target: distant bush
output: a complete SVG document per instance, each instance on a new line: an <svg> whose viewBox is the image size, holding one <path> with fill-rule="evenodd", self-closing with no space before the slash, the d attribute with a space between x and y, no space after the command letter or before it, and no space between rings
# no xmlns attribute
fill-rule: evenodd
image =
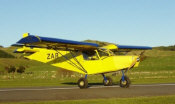
<svg viewBox="0 0 175 104"><path fill-rule="evenodd" d="M16 71L16 67L15 66L11 66L7 67L6 65L5 70L9 73L14 73Z"/></svg>
<svg viewBox="0 0 175 104"><path fill-rule="evenodd" d="M24 66L20 66L17 70L18 73L24 73L25 71L25 67Z"/></svg>
<svg viewBox="0 0 175 104"><path fill-rule="evenodd" d="M11 66L7 67L6 65L5 70L9 73L14 73L15 72L20 73L24 73L25 71L25 67L23 66L18 67L20 68L16 68L15 66Z"/></svg>
<svg viewBox="0 0 175 104"><path fill-rule="evenodd" d="M0 58L16 58L14 56L8 53L3 51L4 50L0 50Z"/></svg>
<svg viewBox="0 0 175 104"><path fill-rule="evenodd" d="M4 47L0 45L0 48L2 48Z"/></svg>

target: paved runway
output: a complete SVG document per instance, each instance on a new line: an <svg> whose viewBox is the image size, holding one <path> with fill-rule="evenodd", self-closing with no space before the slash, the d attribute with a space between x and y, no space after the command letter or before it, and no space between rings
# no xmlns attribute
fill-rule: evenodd
<svg viewBox="0 0 175 104"><path fill-rule="evenodd" d="M118 85L107 87L101 85L97 86L91 86L90 88L86 89L80 89L77 87L44 87L26 88L1 88L0 91L0 102L28 101L34 101L53 100L70 100L89 99L108 98L117 98L145 96L152 96L171 95L175 95L175 84L152 84L148 85L131 85L130 88L120 88Z"/></svg>

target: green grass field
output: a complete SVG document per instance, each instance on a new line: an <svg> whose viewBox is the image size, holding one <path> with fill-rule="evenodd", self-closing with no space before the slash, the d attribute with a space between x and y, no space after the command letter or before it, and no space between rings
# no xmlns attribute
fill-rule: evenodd
<svg viewBox="0 0 175 104"><path fill-rule="evenodd" d="M4 72L0 74L0 88L21 87L28 87L49 86L76 86L77 80L83 75L76 73L69 72L62 70L61 70L48 64L44 64L39 62L26 60L27 59L11 58L0 58L0 72ZM132 84L142 84L163 83L175 83L175 51L165 51L155 50L151 50L145 52L146 59L142 62L141 62L139 67L128 71L127 76L129 76L132 82ZM1 103L4 104L58 104L111 104L174 104L175 102L175 95L171 95L173 96L168 96L148 97L126 98L120 98L104 99L84 100L62 101L53 101L35 102L31 102ZM22 74L14 73L7 73L4 71L4 67L10 65L20 66L22 65L27 67L26 72ZM88 80L90 84L101 84L102 86L102 81L103 79L101 75L89 75ZM107 75L112 77L114 84L118 84L121 77L121 72L117 72L115 73L111 73L107 74ZM10 51L9 49L5 49L3 50L9 53L14 49L12 49L10 47ZM139 51L133 52L135 51L133 51L128 54L134 54L139 53ZM21 57L18 53L15 57Z"/></svg>
<svg viewBox="0 0 175 104"><path fill-rule="evenodd" d="M170 95L172 96L163 96L149 97L145 97L129 98L117 98L107 99L103 99L87 100L76 100L60 101L40 101L34 102L36 101L32 102L18 102L14 103L16 102L10 103L0 103L1 104L174 104L175 102L175 95Z"/></svg>

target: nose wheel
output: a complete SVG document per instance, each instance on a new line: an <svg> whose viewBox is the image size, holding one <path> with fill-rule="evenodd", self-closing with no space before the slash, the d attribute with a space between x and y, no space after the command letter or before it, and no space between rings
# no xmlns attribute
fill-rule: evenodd
<svg viewBox="0 0 175 104"><path fill-rule="evenodd" d="M125 78L121 78L120 83L120 87L124 88L128 88L129 87L131 82L130 83L130 79L126 76L123 77Z"/></svg>
<svg viewBox="0 0 175 104"><path fill-rule="evenodd" d="M122 77L120 81L120 87L124 88L128 88L130 86L131 82L129 78L130 77L125 76L123 70L122 71Z"/></svg>

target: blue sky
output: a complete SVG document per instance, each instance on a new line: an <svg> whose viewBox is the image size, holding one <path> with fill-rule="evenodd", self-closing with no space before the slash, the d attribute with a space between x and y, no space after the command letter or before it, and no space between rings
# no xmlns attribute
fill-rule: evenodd
<svg viewBox="0 0 175 104"><path fill-rule="evenodd" d="M35 35L65 39L74 40L80 41L88 39L96 40L105 41L118 44L127 45L133 45L156 46L160 46L175 45L175 0L0 0L0 44L7 47L16 42L21 38L23 33L28 32L31 34Z"/></svg>

